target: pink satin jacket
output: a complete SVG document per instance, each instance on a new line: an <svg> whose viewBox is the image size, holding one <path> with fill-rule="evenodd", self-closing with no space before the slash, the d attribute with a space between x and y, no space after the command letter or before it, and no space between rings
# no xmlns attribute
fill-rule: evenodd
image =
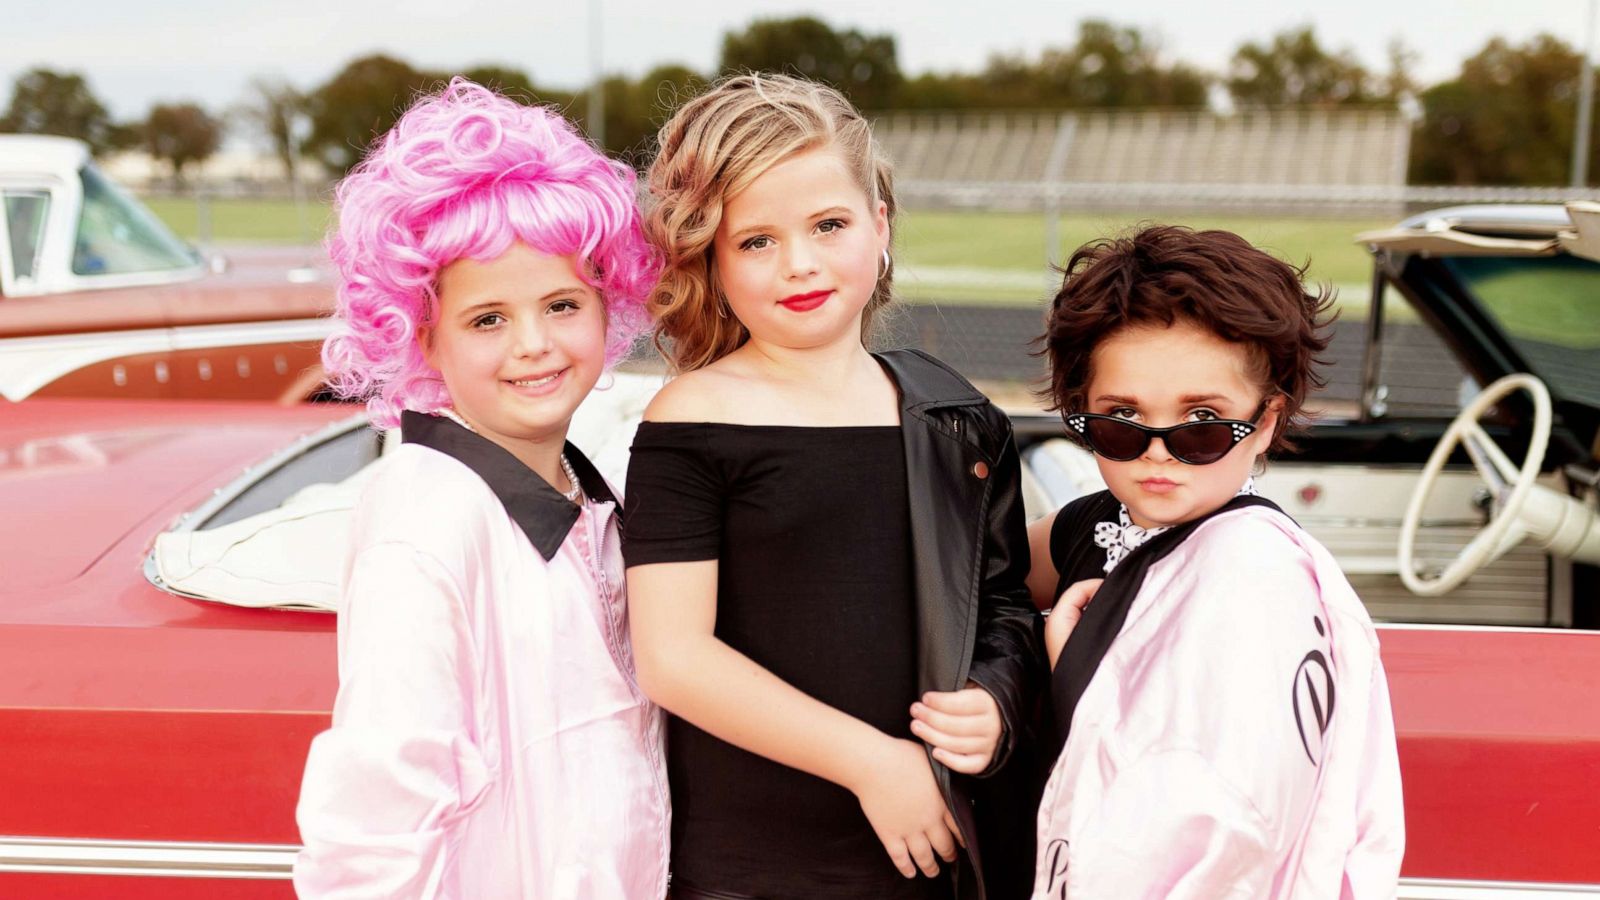
<svg viewBox="0 0 1600 900"><path fill-rule="evenodd" d="M586 460L575 459L588 500L568 530L539 516L560 506L528 486L557 495L524 468L514 477L480 437L443 420L427 423L451 453L407 443L381 461L357 508L338 628L340 686L330 729L313 740L297 814L304 845L293 878L301 898L662 898L666 892L670 818L659 711L637 687L628 637L617 515L611 492Z"/></svg>
<svg viewBox="0 0 1600 900"><path fill-rule="evenodd" d="M1371 619L1328 552L1284 515L1261 506L1223 513L1202 524L1174 552L1152 565L1120 631L1079 701L1067 744L1049 779L1039 814L1034 900L1074 898L1379 898L1395 896L1404 842L1401 785L1387 684Z"/></svg>

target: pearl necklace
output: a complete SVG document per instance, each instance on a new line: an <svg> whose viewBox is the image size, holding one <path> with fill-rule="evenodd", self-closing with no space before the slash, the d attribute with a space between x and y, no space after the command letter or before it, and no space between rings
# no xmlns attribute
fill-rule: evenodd
<svg viewBox="0 0 1600 900"><path fill-rule="evenodd" d="M571 489L567 491L560 491L564 498L571 502L578 502L582 490L577 474L563 451L558 458L562 470L568 479ZM462 418L452 407L442 407L434 412L454 422L470 432L478 434L477 430Z"/></svg>
<svg viewBox="0 0 1600 900"><path fill-rule="evenodd" d="M566 500L573 502L579 502L581 487L577 474L563 451L559 458L560 464L571 485L571 490L562 493Z"/></svg>

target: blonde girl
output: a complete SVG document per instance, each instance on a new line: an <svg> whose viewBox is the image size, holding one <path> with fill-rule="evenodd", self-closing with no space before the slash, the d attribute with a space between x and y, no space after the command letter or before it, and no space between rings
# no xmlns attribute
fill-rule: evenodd
<svg viewBox="0 0 1600 900"><path fill-rule="evenodd" d="M1043 672L1038 623L1024 581L1028 566L1016 450L1007 418L954 371L919 351L869 352L864 341L891 294L894 199L891 174L861 114L831 88L794 78L748 75L728 79L681 107L664 127L648 183L646 230L666 256L666 274L652 301L661 346L676 374L648 409L633 446L625 543L639 674L644 690L668 710L669 774L675 806L673 888L676 897L871 898L984 897L982 848L971 798L974 778L993 775L1005 764L1027 717L1030 684Z"/></svg>

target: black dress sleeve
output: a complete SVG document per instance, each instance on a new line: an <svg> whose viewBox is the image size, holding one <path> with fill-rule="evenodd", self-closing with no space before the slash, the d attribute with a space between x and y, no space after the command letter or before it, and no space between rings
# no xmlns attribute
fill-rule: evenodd
<svg viewBox="0 0 1600 900"><path fill-rule="evenodd" d="M661 423L641 422L632 446L626 481L622 552L627 567L657 563L711 560L720 557L722 540L724 480L711 455L705 425L697 423Z"/></svg>

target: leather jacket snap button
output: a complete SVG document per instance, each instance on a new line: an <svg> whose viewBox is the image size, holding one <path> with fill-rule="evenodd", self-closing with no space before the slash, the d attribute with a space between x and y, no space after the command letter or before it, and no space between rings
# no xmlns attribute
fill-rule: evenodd
<svg viewBox="0 0 1600 900"><path fill-rule="evenodd" d="M979 479L986 479L989 473L989 467L984 461L977 461L972 468L972 474Z"/></svg>

